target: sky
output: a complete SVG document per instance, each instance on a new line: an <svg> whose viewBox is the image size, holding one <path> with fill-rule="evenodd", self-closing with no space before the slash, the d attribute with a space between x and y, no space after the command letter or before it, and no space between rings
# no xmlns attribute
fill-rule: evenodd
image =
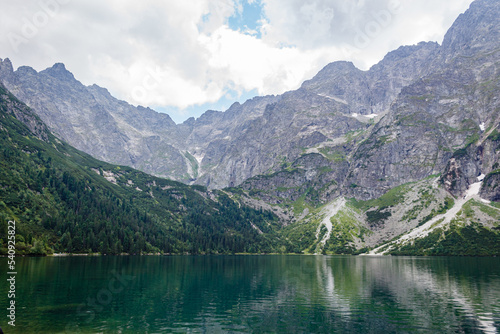
<svg viewBox="0 0 500 334"><path fill-rule="evenodd" d="M148 106L158 111L167 113L178 123L190 117L198 117L208 109L225 111L235 101L242 102L257 95L281 94L287 91L299 88L302 82L311 78L328 63L339 60L352 61L359 69L366 70L383 58L386 53L403 45L411 45L423 41L442 42L444 35L455 19L468 8L473 0L215 0L3 0L0 15L0 59L10 58L15 68L26 65L40 71L61 61L84 85L96 84L109 90L113 96L135 105Z"/></svg>

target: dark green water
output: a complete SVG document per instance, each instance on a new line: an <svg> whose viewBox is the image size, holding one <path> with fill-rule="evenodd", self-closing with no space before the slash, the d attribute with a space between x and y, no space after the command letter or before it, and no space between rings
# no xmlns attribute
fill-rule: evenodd
<svg viewBox="0 0 500 334"><path fill-rule="evenodd" d="M0 303L3 314L0 323L5 333L240 333L465 333L500 333L500 258L343 257L339 256L123 256L109 257L17 258L16 307L16 328L7 325L7 284L1 283ZM0 258L0 272L7 276L6 258Z"/></svg>

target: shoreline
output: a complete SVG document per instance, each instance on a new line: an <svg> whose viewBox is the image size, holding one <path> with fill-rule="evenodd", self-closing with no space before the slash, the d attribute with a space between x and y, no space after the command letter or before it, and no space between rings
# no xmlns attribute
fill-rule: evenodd
<svg viewBox="0 0 500 334"><path fill-rule="evenodd" d="M289 256L347 256L372 258L379 257L408 257L429 258L452 257L458 257L462 258L466 257L473 258L483 258L487 257L494 258L498 257L498 255L481 256L477 255L432 255L434 256L426 255L397 255L375 254L366 253L358 254L316 254L278 253L244 253L222 254L200 254L178 253L180 254L172 253L154 253L132 254L125 253L117 254L84 253L53 253L55 254L42 255L16 255L16 257L28 257L32 258L41 257L89 257L112 256L274 256L278 255ZM7 258L9 255L0 255L0 258Z"/></svg>

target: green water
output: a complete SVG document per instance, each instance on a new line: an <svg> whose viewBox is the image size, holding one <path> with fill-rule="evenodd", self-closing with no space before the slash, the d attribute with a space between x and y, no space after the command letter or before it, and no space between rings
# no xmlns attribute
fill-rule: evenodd
<svg viewBox="0 0 500 334"><path fill-rule="evenodd" d="M405 257L293 256L106 256L100 257L16 258L16 327L7 326L8 286L3 282L0 288L0 303L3 313L0 325L6 333L264 333L500 333L500 258L427 258ZM7 271L7 258L0 258L0 271L5 278Z"/></svg>

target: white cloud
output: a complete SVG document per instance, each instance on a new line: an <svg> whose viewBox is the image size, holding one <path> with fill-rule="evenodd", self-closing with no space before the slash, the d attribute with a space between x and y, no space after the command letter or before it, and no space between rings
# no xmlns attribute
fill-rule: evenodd
<svg viewBox="0 0 500 334"><path fill-rule="evenodd" d="M308 50L335 46L343 50L342 59L353 61L359 68L366 69L378 61L388 52L402 45L408 45L415 44L421 41L436 41L441 42L444 34L459 14L467 9L472 0L459 0L451 2L427 0L374 0L370 1L360 0L351 1L333 0L316 0L312 1L294 0L281 1L269 0L262 0L266 15L266 21L263 28L263 40L273 46L292 45L301 50Z"/></svg>
<svg viewBox="0 0 500 334"><path fill-rule="evenodd" d="M217 101L231 91L238 94L255 90L262 94L278 94L297 87L329 62L337 60L350 60L364 70L379 60L389 51L403 44L413 44L423 40L442 40L444 33L456 17L467 8L472 0L457 0L453 2L387 0L357 1L323 0L237 0L199 0L195 1L173 0L166 1L154 0L139 1L131 0L50 0L28 1L4 0L0 14L0 57L10 57L16 66L29 65L40 71L56 62L64 62L77 78L86 84L96 83L107 88L117 97L136 104L176 107L180 109ZM263 10L260 39L257 34L244 27L238 32L230 29L227 24L229 16L243 11L242 1L262 4Z"/></svg>
<svg viewBox="0 0 500 334"><path fill-rule="evenodd" d="M199 37L200 42L206 49L209 55L208 64L211 71L211 76L217 80L228 80L233 89L241 89L248 90L257 89L260 94L277 94L297 86L306 75L312 75L310 69L311 63L317 63L323 56L323 52L317 50L309 51L302 51L296 48L289 47L277 48L271 46L256 37L234 31L223 25L210 36L203 35Z"/></svg>

